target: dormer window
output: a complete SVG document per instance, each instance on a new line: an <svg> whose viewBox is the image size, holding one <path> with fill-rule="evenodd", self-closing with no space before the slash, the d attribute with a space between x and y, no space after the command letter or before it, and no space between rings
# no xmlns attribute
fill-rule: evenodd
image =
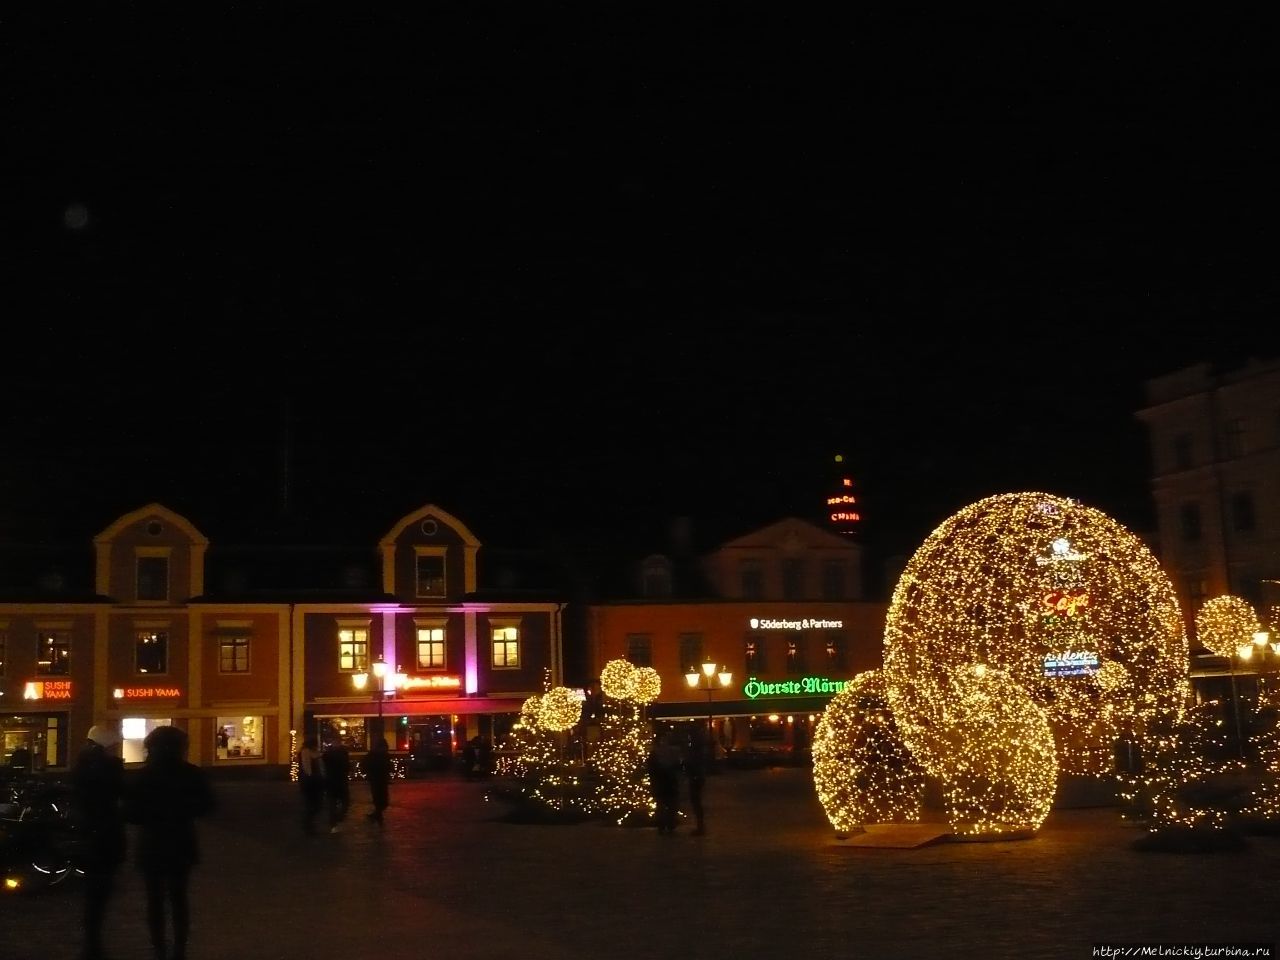
<svg viewBox="0 0 1280 960"><path fill-rule="evenodd" d="M169 563L168 550L145 550L139 549L136 560L136 599L140 602L164 602L168 600L169 592Z"/></svg>
<svg viewBox="0 0 1280 960"><path fill-rule="evenodd" d="M416 547L415 585L415 597L427 599L442 599L446 597L445 547Z"/></svg>
<svg viewBox="0 0 1280 960"><path fill-rule="evenodd" d="M135 667L138 674L154 675L168 673L168 632L160 630L145 629L137 631L135 638Z"/></svg>

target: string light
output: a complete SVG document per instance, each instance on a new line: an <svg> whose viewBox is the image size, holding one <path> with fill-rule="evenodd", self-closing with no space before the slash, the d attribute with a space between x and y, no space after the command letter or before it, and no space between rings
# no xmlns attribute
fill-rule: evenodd
<svg viewBox="0 0 1280 960"><path fill-rule="evenodd" d="M636 678L636 667L625 659L614 659L605 664L600 675L600 683L602 692L607 696L617 699L628 699L633 695Z"/></svg>
<svg viewBox="0 0 1280 960"><path fill-rule="evenodd" d="M1230 595L1223 595L1205 601L1196 616L1196 634L1198 642L1215 655L1230 658L1235 657L1238 648L1252 642L1253 634L1261 628L1254 608L1243 599Z"/></svg>

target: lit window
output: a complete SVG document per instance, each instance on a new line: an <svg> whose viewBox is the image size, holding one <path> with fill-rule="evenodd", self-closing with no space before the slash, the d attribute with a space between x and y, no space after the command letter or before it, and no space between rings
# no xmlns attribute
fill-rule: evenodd
<svg viewBox="0 0 1280 960"><path fill-rule="evenodd" d="M751 635L745 642L745 660L748 673L758 673L763 671L765 666L764 647L763 638L758 635Z"/></svg>
<svg viewBox="0 0 1280 960"><path fill-rule="evenodd" d="M137 561L137 600L142 601L164 601L168 599L168 558L164 556L138 556Z"/></svg>
<svg viewBox="0 0 1280 960"><path fill-rule="evenodd" d="M249 659L250 637L242 635L234 635L219 637L219 669L221 673L244 673L249 671Z"/></svg>
<svg viewBox="0 0 1280 960"><path fill-rule="evenodd" d="M368 656L368 626L345 626L338 630L339 650L339 667L342 672L367 672L369 663Z"/></svg>
<svg viewBox="0 0 1280 960"><path fill-rule="evenodd" d="M138 674L164 674L168 672L168 661L167 657L168 643L167 633L147 630L141 630L135 634L135 669Z"/></svg>
<svg viewBox="0 0 1280 960"><path fill-rule="evenodd" d="M40 676L67 676L70 672L69 668L71 639L69 631L41 631L37 638L37 656L36 673Z"/></svg>
<svg viewBox="0 0 1280 960"><path fill-rule="evenodd" d="M519 630L517 626L493 626L492 631L492 667L502 669L514 669L520 667Z"/></svg>
<svg viewBox="0 0 1280 960"><path fill-rule="evenodd" d="M827 633L826 638L826 653L829 666L836 669L844 669L847 664L847 642L844 636L838 633Z"/></svg>
<svg viewBox="0 0 1280 960"><path fill-rule="evenodd" d="M264 756L263 745L263 718L258 716L228 716L217 718L214 745L216 759L259 758Z"/></svg>
<svg viewBox="0 0 1280 960"><path fill-rule="evenodd" d="M417 631L417 666L419 670L443 670L446 666L446 653L445 630L443 624L433 626L418 626Z"/></svg>
<svg viewBox="0 0 1280 960"><path fill-rule="evenodd" d="M797 639L789 639L787 642L787 672L799 672L805 669L803 652L803 648Z"/></svg>

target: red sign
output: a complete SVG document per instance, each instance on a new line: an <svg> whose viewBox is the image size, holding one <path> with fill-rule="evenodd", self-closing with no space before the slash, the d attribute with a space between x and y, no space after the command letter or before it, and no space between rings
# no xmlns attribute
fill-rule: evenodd
<svg viewBox="0 0 1280 960"><path fill-rule="evenodd" d="M117 688L114 693L116 699L178 698L182 695L180 688L176 687L153 686L145 687L131 687Z"/></svg>
<svg viewBox="0 0 1280 960"><path fill-rule="evenodd" d="M68 680L46 680L44 681L30 681L25 684L23 696L25 700L72 700L72 683Z"/></svg>

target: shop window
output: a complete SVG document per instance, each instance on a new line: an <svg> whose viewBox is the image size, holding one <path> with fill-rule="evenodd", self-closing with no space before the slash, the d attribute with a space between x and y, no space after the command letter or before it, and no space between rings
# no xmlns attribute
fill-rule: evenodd
<svg viewBox="0 0 1280 960"><path fill-rule="evenodd" d="M445 547L418 547L416 558L416 583L415 594L416 598L439 599L446 597L446 580Z"/></svg>
<svg viewBox="0 0 1280 960"><path fill-rule="evenodd" d="M1254 500L1250 492L1239 492L1231 495L1231 513L1234 530L1238 532L1250 532L1256 529L1256 519L1254 505Z"/></svg>
<svg viewBox="0 0 1280 960"><path fill-rule="evenodd" d="M491 666L496 669L518 669L520 665L520 649L519 628L518 624L492 624L491 629Z"/></svg>
<svg viewBox="0 0 1280 960"><path fill-rule="evenodd" d="M171 719L159 719L136 717L126 717L121 722L122 756L125 763L141 763L146 759L145 738L151 731L159 727L173 725Z"/></svg>
<svg viewBox="0 0 1280 960"><path fill-rule="evenodd" d="M36 675L41 676L65 676L70 674L71 635L69 631L55 630L38 632L37 641Z"/></svg>
<svg viewBox="0 0 1280 960"><path fill-rule="evenodd" d="M804 562L798 558L787 558L782 561L782 576L783 596L784 600L795 601L803 599L804 589Z"/></svg>
<svg viewBox="0 0 1280 960"><path fill-rule="evenodd" d="M846 599L845 592L845 564L840 561L827 560L823 562L822 585L822 595L824 600L831 601L837 601Z"/></svg>
<svg viewBox="0 0 1280 960"><path fill-rule="evenodd" d="M628 634L626 638L626 659L634 666L652 666L652 640L650 634Z"/></svg>
<svg viewBox="0 0 1280 960"><path fill-rule="evenodd" d="M238 716L236 717L217 717L215 729L215 755L219 760L263 757L264 729L263 718L259 716Z"/></svg>
<svg viewBox="0 0 1280 960"><path fill-rule="evenodd" d="M691 669L700 671L700 666L704 659L704 648L703 635L699 633L680 633L678 637L678 644L681 672L686 672Z"/></svg>
<svg viewBox="0 0 1280 960"><path fill-rule="evenodd" d="M238 634L219 637L219 672L224 673L245 673L249 671L250 638L246 635Z"/></svg>
<svg viewBox="0 0 1280 960"><path fill-rule="evenodd" d="M1180 516L1182 539L1186 542L1196 542L1200 540L1202 535L1201 522L1201 514L1199 504L1195 502L1189 502L1183 504L1180 510Z"/></svg>
<svg viewBox="0 0 1280 960"><path fill-rule="evenodd" d="M168 634L162 631L140 630L135 635L135 671L140 674L168 674Z"/></svg>
<svg viewBox="0 0 1280 960"><path fill-rule="evenodd" d="M742 600L762 600L764 596L764 580L762 568L758 561L745 561L740 568L740 577Z"/></svg>
<svg viewBox="0 0 1280 960"><path fill-rule="evenodd" d="M167 556L138 556L137 560L136 577L137 601L162 602L168 600L169 561Z"/></svg>
<svg viewBox="0 0 1280 960"><path fill-rule="evenodd" d="M419 623L416 630L416 657L417 669L421 671L433 671L445 670L447 661L446 652L445 627L443 623L427 624Z"/></svg>
<svg viewBox="0 0 1280 960"><path fill-rule="evenodd" d="M358 624L339 624L338 637L339 668L341 672L348 673L367 672L369 668L368 647L368 621L362 621Z"/></svg>

